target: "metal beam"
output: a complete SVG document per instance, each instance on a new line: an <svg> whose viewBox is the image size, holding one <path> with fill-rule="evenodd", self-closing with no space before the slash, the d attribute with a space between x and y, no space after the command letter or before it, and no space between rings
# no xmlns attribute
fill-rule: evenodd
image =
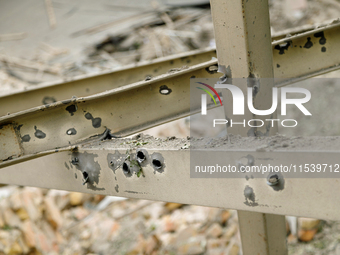
<svg viewBox="0 0 340 255"><path fill-rule="evenodd" d="M16 114L13 114L0 118L0 125L12 124L9 128L16 131L17 138L13 144L21 145L9 154L2 152L1 160L14 157L27 155L42 151L68 146L69 142L75 144L94 135L103 134L107 126L113 133L122 134L121 129L130 129L125 134L135 132L188 115L189 111L189 84L189 78L193 76L198 77L217 77L221 75L209 71L209 67L217 64L217 60L211 60L192 67L158 76L151 80L138 82L130 85L119 87L108 92L93 96L65 101L66 104L58 103L43 106ZM339 65L340 28L338 23L320 28L274 42L274 74L284 79L276 79L276 85L280 86L324 72L336 69ZM118 80L121 72L111 73L70 81L64 84L44 87L32 90L26 94L21 93L1 98L0 103L0 111L8 112L10 107L26 107L24 98L33 96L32 106L37 103L36 98L41 98L46 90L55 89L58 93L67 87L73 91L66 89L64 96L74 93L73 88L78 92L86 84L101 91L106 86L110 87L114 84L123 84L128 81L127 74L134 75L144 74L141 70L149 70L155 63L150 66L145 66L138 68L126 70L123 83L113 83L113 79ZM76 112L77 117L70 119L71 115L64 109L75 104L82 106L81 110L90 112L94 119L110 110L109 122L103 122L100 128L85 125L76 135L67 135L67 139L63 139L69 127L65 130L69 119L76 127L83 124L84 116L79 116L80 111ZM52 127L51 132L52 140L35 138L36 126L38 130L49 125ZM159 95L160 86L170 84L175 89L170 96ZM154 117L148 113L141 113L139 106L143 100L152 112L158 112ZM192 56L189 60L202 59L208 56L211 57L212 51ZM131 113L124 105L129 105L136 110ZM307 41L313 43L312 47L304 48ZM9 142L5 147L0 147L1 150L9 150ZM22 138L29 139L27 135L33 139L28 142L23 142ZM39 144L35 148L31 146L33 140ZM290 43L290 47L282 46L283 42ZM186 57L177 60L177 64L182 62ZM146 99L141 97L141 91L146 95ZM23 120L26 124L18 130ZM322 47L327 47L326 52L322 52ZM106 108L105 100L110 102ZM307 58L309 65L304 65ZM86 120L88 125L93 120ZM117 115L119 108L122 113ZM183 94L179 91L188 91ZM145 119L139 116L148 116ZM171 59L167 65L171 65ZM148 89L153 89L151 93ZM185 86L186 90L182 90Z"/></svg>
<svg viewBox="0 0 340 255"><path fill-rule="evenodd" d="M192 51L188 53L179 54L145 62L136 64L132 64L116 70L103 72L95 75L84 75L65 79L51 83L45 83L40 85L27 87L23 90L19 90L0 96L0 116L15 113L39 106L69 99L73 96L84 97L107 91L138 82L152 80L157 76L163 75L186 66L193 66L204 63L211 60L216 54L214 49ZM211 77L210 73L203 68L202 77ZM216 60L211 64L217 64Z"/></svg>
<svg viewBox="0 0 340 255"><path fill-rule="evenodd" d="M142 199L156 200L225 208L264 213L301 216L332 220L340 220L340 204L334 200L334 194L340 194L339 178L314 178L311 172L308 178L288 178L283 173L284 189L276 190L267 185L266 178L203 178L190 178L190 150L180 148L185 148L189 141L176 139L171 141L143 138L138 140L124 139L114 139L85 147L79 147L77 152L61 152L39 158L1 169L0 183L58 189L88 193L118 196ZM334 138L323 138L323 144L329 151L314 151L310 149L314 144L319 144L319 140L315 138L308 138L304 143L303 138L293 140L294 151L287 151L276 149L261 152L256 150L257 145L262 148L261 144L267 144L268 140L262 139L250 144L249 140L240 138L237 144L244 144L244 147L236 147L231 144L229 148L222 148L224 157L216 156L226 164L237 165L241 158L252 154L256 167L273 161L277 165L316 163L338 164L339 152L335 150L340 146L334 143ZM131 160L135 160L136 150L144 149L149 156L148 161L142 167L143 174L139 177L135 174L128 176L124 174L121 164L126 157L128 150ZM149 158L155 153L159 153L164 159L165 168L161 171L155 170ZM93 174L93 183L83 185L83 171L99 174L98 180ZM247 186L252 188L254 195L254 203L248 203L244 193ZM299 148L299 144L306 144L306 148Z"/></svg>
<svg viewBox="0 0 340 255"><path fill-rule="evenodd" d="M287 250L282 247L286 247L286 238L283 238L280 232L281 229L286 229L286 224L284 220L282 220L282 216L279 216L271 214L256 213L249 211L242 211L238 210L238 215L240 231L242 239L242 248L243 254L287 254ZM254 238L255 235L259 238ZM269 240L266 239L269 237Z"/></svg>
<svg viewBox="0 0 340 255"><path fill-rule="evenodd" d="M283 38L273 42L273 56L274 60L273 64L274 68L274 77L277 78L276 82L276 86L282 86L319 75L332 71L340 69L340 52L339 48L340 44L340 20L337 20L328 25L316 29L291 36L287 38Z"/></svg>
<svg viewBox="0 0 340 255"><path fill-rule="evenodd" d="M225 79L225 83L229 83L232 79L232 84L238 86L243 92L243 94L247 94L248 87L252 87L253 99L253 104L255 109L262 110L271 109L272 101L271 95L274 84L273 55L271 44L269 13L268 1L256 0L252 1L236 0L238 1L218 0L211 0L211 6L218 60L219 70L224 73ZM243 254L248 255L258 254L269 255L281 255L288 254L285 238L286 236L285 217L276 215L271 215L262 213L246 212L239 211L238 215L242 245ZM276 119L276 112L268 116L259 116L252 114L248 109L243 116L233 115L232 98L230 93L225 90L222 93L225 100L224 108L226 119L232 119L239 123L244 119L248 120L253 119ZM245 136L262 136L275 135L278 131L277 125L270 127L255 128L233 127L228 127L228 132ZM251 196L256 196L253 192ZM248 193L245 189L244 194Z"/></svg>
<svg viewBox="0 0 340 255"><path fill-rule="evenodd" d="M125 136L177 119L190 115L190 93L196 93L190 90L190 80L192 76L199 77L203 76L208 72L204 70L214 64L214 59L212 61L158 76L151 80L139 82L96 95L83 98L77 98L38 107L15 114L0 117L0 125L1 143L6 142L6 146L0 146L0 160L6 164L20 157L28 159L30 155L35 158L36 153L53 150L90 141L91 138L104 139L112 136ZM12 129L15 135L9 135L2 130ZM219 73L209 73L210 77L219 77ZM200 109L200 101L195 108ZM12 153L8 155L9 148Z"/></svg>
<svg viewBox="0 0 340 255"><path fill-rule="evenodd" d="M228 79L233 78L232 83L240 88L245 96L249 85L253 87L253 103L255 109L263 110L270 109L272 104L272 98L267 95L272 95L273 79L261 79L274 77L272 62L273 64L273 57L271 47L271 42L268 5L267 1L255 1L245 2L241 0L235 1L219 1L211 0L211 6L219 68ZM245 120L255 119L276 119L276 112L271 116L255 116L247 109L244 115L233 115L232 96L229 91L223 90L222 94L226 102L231 102L224 104L226 119L232 119L236 122L242 122L244 118ZM228 127L228 132L245 136L250 135L248 128L232 127ZM251 129L254 136L267 133L266 127ZM277 125L269 129L269 135L277 134ZM226 83L230 83L229 79Z"/></svg>
<svg viewBox="0 0 340 255"><path fill-rule="evenodd" d="M84 97L109 90L132 83L144 80L149 76L154 77L165 73L173 68L179 68L185 65L191 66L211 60L213 56L216 57L215 49L209 49L201 51L195 51L146 62L140 64L127 66L122 69L106 72L96 75L85 75L56 82L43 84L29 87L24 90L18 90L10 94L5 94L0 97L0 116L4 116L8 113L14 113L56 101L60 101L68 99L73 96ZM338 23L332 23L316 29L305 29L290 31L285 31L286 34L292 34L292 36L279 35L272 38L274 76L277 80L277 86L282 86L321 74L336 70L340 68L340 50L340 28ZM327 42L323 45L319 45L321 37L315 37L315 34L323 32ZM309 48L303 48L308 41L309 36L313 46ZM200 78L209 77L208 72ZM322 47L326 48L325 52L322 51Z"/></svg>

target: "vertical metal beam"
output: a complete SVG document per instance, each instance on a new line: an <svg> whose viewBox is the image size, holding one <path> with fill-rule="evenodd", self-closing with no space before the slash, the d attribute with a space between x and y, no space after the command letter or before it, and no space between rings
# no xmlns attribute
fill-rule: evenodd
<svg viewBox="0 0 340 255"><path fill-rule="evenodd" d="M276 255L287 254L286 242L285 235L285 230L283 236L282 231L286 229L285 221L282 220L283 216L280 216L269 214L258 213L242 211L238 211L239 224L242 241L242 247L244 255L253 254L270 255L274 254Z"/></svg>
<svg viewBox="0 0 340 255"><path fill-rule="evenodd" d="M228 78L233 78L233 84L238 86L242 90L244 95L247 95L247 87L253 87L253 104L256 110L266 110L271 108L272 103L273 71L272 63L273 59L271 48L271 39L269 17L269 9L267 0L211 0L212 18L213 18L219 69ZM243 255L250 255L257 254L266 255L282 255L287 254L286 239L285 217L268 214L239 211L238 214L242 241ZM231 104L232 101L230 93L223 91L226 118L239 122L247 121L251 119L276 119L276 112L271 116L254 116L250 111L246 111L244 116L233 116ZM228 132L245 136L254 135L252 136L272 135L277 133L277 126L273 127L268 130L264 127L252 129L238 125L237 129L234 127L228 128ZM250 81L246 79L234 79L236 78L258 78L262 80Z"/></svg>
<svg viewBox="0 0 340 255"><path fill-rule="evenodd" d="M253 102L255 109L262 110L266 110L271 108L272 103L273 71L272 63L273 57L271 47L271 37L269 19L268 2L265 0L211 0L212 17L213 19L219 69L222 72L229 78L233 78L233 84L238 86L242 90L244 95L247 95L247 86L253 86ZM223 93L226 117L236 122L241 122L245 119L246 121L252 119L276 119L276 114L269 116L255 116L245 107L246 111L244 116L237 115L233 116L231 104L232 100L231 95L226 89ZM256 129L244 128L240 125L236 127L228 128L228 132L245 136L253 135L258 136L263 134L272 135L277 133L277 126L273 127L267 132L266 127ZM252 84L246 79L235 79L238 78L268 78Z"/></svg>

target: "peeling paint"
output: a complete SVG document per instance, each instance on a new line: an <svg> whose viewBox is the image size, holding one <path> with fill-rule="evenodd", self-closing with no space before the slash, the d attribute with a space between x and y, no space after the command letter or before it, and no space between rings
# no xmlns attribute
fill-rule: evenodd
<svg viewBox="0 0 340 255"><path fill-rule="evenodd" d="M81 172L83 176L87 176L89 178L83 183L86 184L88 189L95 190L105 190L105 188L99 188L96 186L100 183L99 182L101 167L98 162L94 161L98 156L97 154L87 153L88 152L81 153L77 152L73 152L72 154L72 158L77 158L78 160L76 165L75 163L75 167Z"/></svg>
<svg viewBox="0 0 340 255"><path fill-rule="evenodd" d="M23 142L29 142L31 138L29 134L27 134L23 136L22 135L21 140Z"/></svg>
<svg viewBox="0 0 340 255"><path fill-rule="evenodd" d="M275 45L274 49L278 50L280 55L285 54L285 50L288 50L290 45L292 44L291 41L288 41L282 44L276 45Z"/></svg>
<svg viewBox="0 0 340 255"><path fill-rule="evenodd" d="M244 204L246 204L248 206L254 207L258 206L258 202L257 204L255 194L253 188L251 188L251 187L247 185L244 190L245 201Z"/></svg>
<svg viewBox="0 0 340 255"><path fill-rule="evenodd" d="M313 42L311 41L311 37L309 37L308 36L307 41L303 47L307 49L311 48L313 46Z"/></svg>
<svg viewBox="0 0 340 255"><path fill-rule="evenodd" d="M19 124L21 125L18 125L14 127L16 129L14 130L20 131L21 127L23 126L23 124Z"/></svg>
<svg viewBox="0 0 340 255"><path fill-rule="evenodd" d="M34 126L35 131L36 130L34 134L36 138L37 137L39 139L44 139L46 136L46 134L42 131L36 128L38 127Z"/></svg>
<svg viewBox="0 0 340 255"><path fill-rule="evenodd" d="M326 43L326 39L324 35L324 32L322 31L317 33L316 34L315 32L314 37L318 38L320 37L319 41L320 45L324 45Z"/></svg>
<svg viewBox="0 0 340 255"><path fill-rule="evenodd" d="M230 65L227 66L227 67L224 65L218 65L218 71L219 73L223 73L226 77L226 78L230 78L232 77L232 73Z"/></svg>
<svg viewBox="0 0 340 255"><path fill-rule="evenodd" d="M94 128L98 128L101 127L101 120L102 122L101 118L97 117L98 118L94 118L91 113L87 112L85 115L85 118L92 121L92 125Z"/></svg>
<svg viewBox="0 0 340 255"><path fill-rule="evenodd" d="M72 116L73 116L75 112L76 112L78 108L77 109L77 105L70 105L66 107L66 109L71 115Z"/></svg>
<svg viewBox="0 0 340 255"><path fill-rule="evenodd" d="M119 152L117 149L114 154L110 153L108 153L107 158L108 166L116 175L116 170L123 164L126 157L126 155L124 154L119 153Z"/></svg>

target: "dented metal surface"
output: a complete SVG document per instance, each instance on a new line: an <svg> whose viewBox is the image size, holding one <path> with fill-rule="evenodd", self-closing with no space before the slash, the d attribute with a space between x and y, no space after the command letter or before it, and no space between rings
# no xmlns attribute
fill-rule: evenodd
<svg viewBox="0 0 340 255"><path fill-rule="evenodd" d="M41 105L47 105L59 101L68 99L75 95L79 97L83 97L109 90L139 81L154 79L154 77L164 74L170 69L175 67L190 66L209 61L216 56L215 49L208 49L206 50L194 51L135 65L127 66L122 69L102 73L98 75L91 75L76 77L71 79L67 79L57 82L44 84L20 90L10 94L0 96L0 116L4 116L8 113L14 113ZM335 22L315 29L310 29L303 28L287 31L282 35L272 37L274 77L282 80L276 85L281 86L286 85L304 79L339 69L340 69L339 54L338 48L340 47L339 33L339 23ZM313 42L313 46L318 45L317 40L313 35L324 31L326 40L326 44L320 47L303 48L309 36ZM203 72L201 78L208 77L210 73L217 72L213 67L217 65L217 60L209 67L205 67L206 73ZM226 59L225 70L230 76L231 72L227 70L231 60ZM287 37L286 34L292 34ZM16 103L20 100L20 104Z"/></svg>

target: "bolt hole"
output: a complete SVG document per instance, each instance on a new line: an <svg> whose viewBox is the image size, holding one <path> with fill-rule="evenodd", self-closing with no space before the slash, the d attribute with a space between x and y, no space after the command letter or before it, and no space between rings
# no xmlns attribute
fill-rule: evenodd
<svg viewBox="0 0 340 255"><path fill-rule="evenodd" d="M114 166L114 161L111 161L109 162L110 166Z"/></svg>
<svg viewBox="0 0 340 255"><path fill-rule="evenodd" d="M128 164L126 163L128 162L124 162L123 165L123 172L126 174L130 174L130 169Z"/></svg>
<svg viewBox="0 0 340 255"><path fill-rule="evenodd" d="M160 169L162 166L162 165L161 161L157 159L153 159L152 163L153 165L156 169Z"/></svg>
<svg viewBox="0 0 340 255"><path fill-rule="evenodd" d="M144 161L145 161L146 157L144 153L142 151L138 151L137 154L137 160L140 164L141 163Z"/></svg>
<svg viewBox="0 0 340 255"><path fill-rule="evenodd" d="M165 85L162 85L159 90L160 94L164 95L168 95L169 94L173 91Z"/></svg>

